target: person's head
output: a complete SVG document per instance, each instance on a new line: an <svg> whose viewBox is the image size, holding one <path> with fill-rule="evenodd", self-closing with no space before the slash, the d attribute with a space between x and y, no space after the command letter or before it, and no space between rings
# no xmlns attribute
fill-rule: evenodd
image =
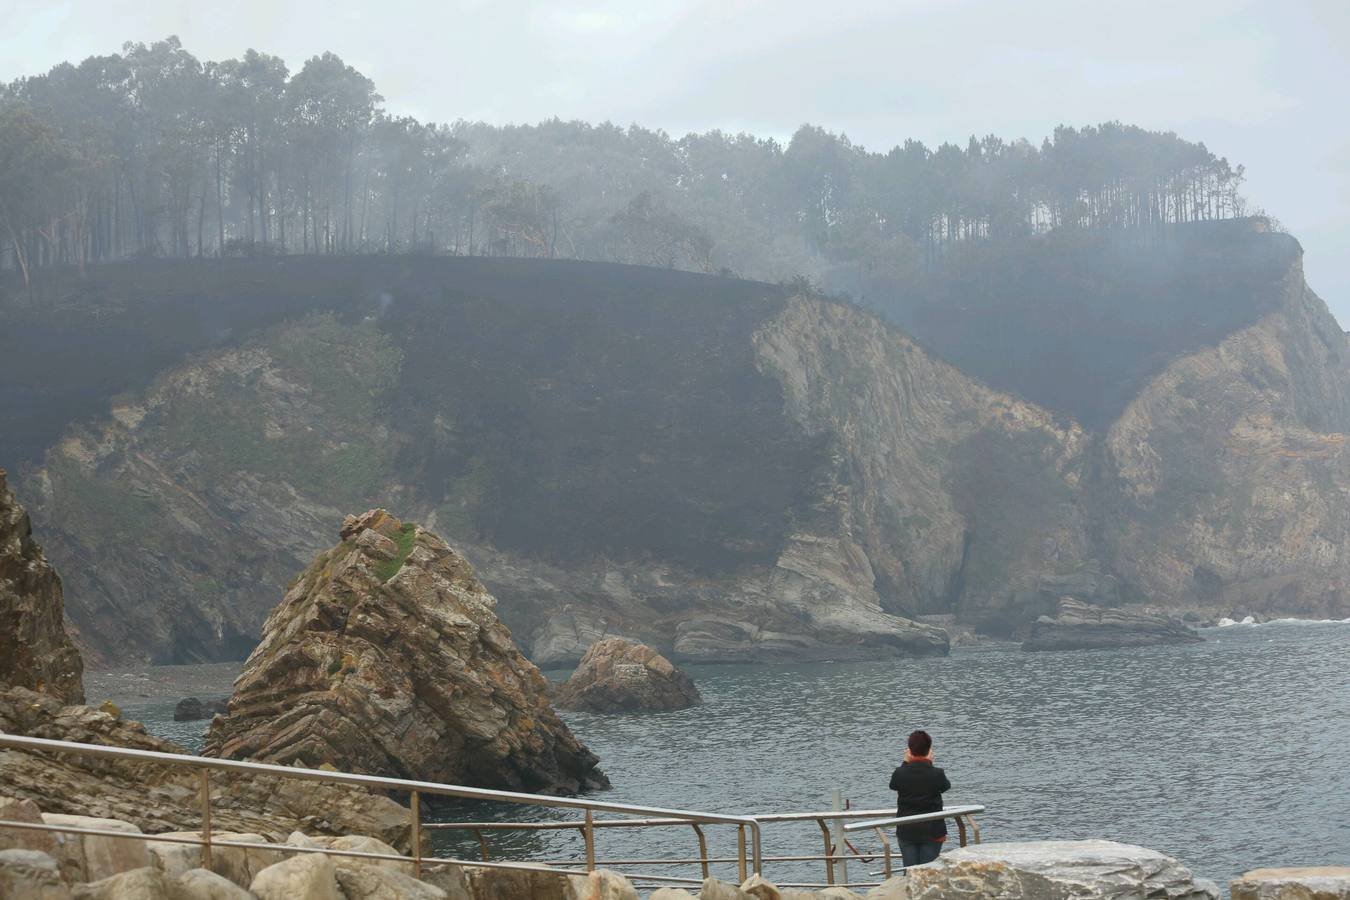
<svg viewBox="0 0 1350 900"><path fill-rule="evenodd" d="M908 749L911 755L915 757L925 757L929 755L932 747L932 738L925 730L916 730L909 735L907 743Z"/></svg>

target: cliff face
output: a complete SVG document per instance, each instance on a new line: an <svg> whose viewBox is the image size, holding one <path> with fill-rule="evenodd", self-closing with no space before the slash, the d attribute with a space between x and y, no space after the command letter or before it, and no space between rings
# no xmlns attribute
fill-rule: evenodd
<svg viewBox="0 0 1350 900"><path fill-rule="evenodd" d="M1300 265L1294 265L1282 281L1277 310L1223 339L1218 345L1176 360L1149 383L1103 437L1103 552L1110 565L1144 598L1215 608L1322 617L1350 615L1350 456L1345 449L1345 433L1350 427L1350 344L1322 301L1305 285Z"/></svg>
<svg viewBox="0 0 1350 900"><path fill-rule="evenodd" d="M5 470L0 469L0 649L0 685L27 688L71 704L83 702L82 659L66 633L63 620L63 595L61 582L33 538L29 516L19 504L7 483Z"/></svg>
<svg viewBox="0 0 1350 900"><path fill-rule="evenodd" d="M863 311L767 285L627 267L511 260L363 260L364 299L344 292L334 309L263 328L166 370L145 389L111 399L109 416L72 426L23 485L55 561L66 566L71 616L98 651L176 661L245 656L284 583L327 545L324 534L343 508L386 505L450 538L472 563L522 645L540 665L574 664L599 637L640 639L676 660L746 661L946 652L946 637L913 617L949 613L990 632L1008 633L1052 610L1062 595L1098 603L1344 616L1345 472L1340 445L1350 421L1350 363L1344 335L1286 257L1287 238L1270 234L1276 287L1236 299L1230 329L1209 343L1177 340L1168 358L1130 356L1132 395L1107 425L1088 431L1069 418L984 386ZM1173 325L1209 315L1228 256L1198 258L1189 280L1211 291ZM1134 313L1149 322L1184 286L1173 284ZM174 270L154 272L159 298L175 289ZM267 261L271 269L321 267L318 260Z"/></svg>

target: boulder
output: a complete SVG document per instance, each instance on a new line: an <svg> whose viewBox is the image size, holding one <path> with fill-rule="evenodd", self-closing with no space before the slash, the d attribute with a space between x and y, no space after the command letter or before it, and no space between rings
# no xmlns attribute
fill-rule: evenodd
<svg viewBox="0 0 1350 900"><path fill-rule="evenodd" d="M909 895L908 890L909 883L906 876L901 875L890 878L877 887L873 888L864 896L866 900L908 900Z"/></svg>
<svg viewBox="0 0 1350 900"><path fill-rule="evenodd" d="M590 873L585 879L572 879L571 883L578 892L578 900L639 900L637 891L628 879L617 873L606 870L599 870Z"/></svg>
<svg viewBox="0 0 1350 900"><path fill-rule="evenodd" d="M1230 883L1230 900L1350 900L1350 867L1336 866L1332 867L1268 868L1250 871Z"/></svg>
<svg viewBox="0 0 1350 900"><path fill-rule="evenodd" d="M1210 882L1194 878L1188 869L1171 857L1145 848L1103 840L979 844L944 853L935 862L909 870L909 900L956 900L960 898L1000 897L1009 900L1039 900L1050 897L1086 897L1127 900L1145 897L1161 900L1218 900L1218 888Z"/></svg>
<svg viewBox="0 0 1350 900"><path fill-rule="evenodd" d="M699 895L699 900L754 900L753 896L740 890L737 886L725 883L714 877L708 877L702 884Z"/></svg>
<svg viewBox="0 0 1350 900"><path fill-rule="evenodd" d="M1159 645L1194 643L1204 641L1196 632L1180 620L1153 613L1094 606L1069 597L1061 597L1054 616L1042 616L1031 625L1021 649L1028 651L1128 648Z"/></svg>
<svg viewBox="0 0 1350 900"><path fill-rule="evenodd" d="M253 900L253 895L234 882L216 873L199 867L188 871L177 877L175 884L172 888L173 900Z"/></svg>
<svg viewBox="0 0 1350 900"><path fill-rule="evenodd" d="M651 893L648 897L648 900L695 900L694 895L683 889L675 888L659 888Z"/></svg>
<svg viewBox="0 0 1350 900"><path fill-rule="evenodd" d="M446 893L448 900L474 900L469 884L462 867L453 865L443 865L432 868L424 868L421 880L437 887Z"/></svg>
<svg viewBox="0 0 1350 900"><path fill-rule="evenodd" d="M56 841L56 856L71 882L94 882L121 873L154 866L144 839L52 832ZM113 831L131 835L142 835L141 829L135 825L121 820L86 816L44 813L41 817L46 824Z"/></svg>
<svg viewBox="0 0 1350 900"><path fill-rule="evenodd" d="M267 838L261 834L213 831L212 863L211 871L242 887L246 887L261 870L286 858L283 852L224 846L223 842L267 843ZM201 847L197 845L151 840L146 845L155 865L170 878L177 878L189 871L201 868L203 855ZM157 837L176 837L200 839L201 831L181 831L165 833Z"/></svg>
<svg viewBox="0 0 1350 900"><path fill-rule="evenodd" d="M227 700L223 699L203 701L194 697L182 699L176 704L174 714L174 721L194 721L211 718L218 714L224 714L228 712Z"/></svg>
<svg viewBox="0 0 1350 900"><path fill-rule="evenodd" d="M37 802L45 812L100 816L132 823L148 833L194 830L201 825L198 772L131 760L98 759L69 753L49 754L0 749L0 794ZM215 773L211 774L213 822L218 830L260 834L277 843L295 829L328 834L370 834L402 850L409 847L409 810L388 797L350 786L284 779L270 775ZM142 725L87 706L66 705L52 697L23 688L0 688L0 732L177 754L188 752L171 742L148 735Z"/></svg>
<svg viewBox="0 0 1350 900"><path fill-rule="evenodd" d="M0 468L0 648L0 684L25 687L68 703L84 702L82 658L64 628L64 600L61 582L33 538L30 518L7 485L5 471Z"/></svg>
<svg viewBox="0 0 1350 900"><path fill-rule="evenodd" d="M554 700L558 708L604 713L684 709L702 702L699 693L690 677L651 647L617 638L598 641L589 648L575 672L555 693Z"/></svg>
<svg viewBox="0 0 1350 900"><path fill-rule="evenodd" d="M34 850L51 855L55 855L57 846L55 836L50 832L10 827L12 828L0 828L0 850L13 849L23 849ZM0 796L0 820L38 824L44 824L39 806L31 800Z"/></svg>
<svg viewBox="0 0 1350 900"><path fill-rule="evenodd" d="M261 900L344 900L337 880L336 868L330 856L314 853L302 853L262 870L251 883L249 890Z"/></svg>
<svg viewBox="0 0 1350 900"><path fill-rule="evenodd" d="M63 877L57 860L42 852L29 849L14 848L0 850L0 898L22 898L26 900L70 900L71 892Z"/></svg>
<svg viewBox="0 0 1350 900"><path fill-rule="evenodd" d="M409 874L381 866L362 863L352 859L345 860L334 856L338 881L347 900L448 900L448 893L437 886L415 879Z"/></svg>
<svg viewBox="0 0 1350 900"><path fill-rule="evenodd" d="M166 879L163 873L154 867L143 867L113 875L85 884L76 884L71 891L74 900L178 900L172 891L176 886Z"/></svg>
<svg viewBox="0 0 1350 900"><path fill-rule="evenodd" d="M228 714L212 721L205 755L317 767L327 764L348 771L532 792L575 792L608 786L593 754L577 741L549 704L547 682L537 668L522 656L495 612L496 600L480 583L466 560L433 534L377 509L344 521L339 545L320 555L292 587L264 625L262 639L237 679Z"/></svg>

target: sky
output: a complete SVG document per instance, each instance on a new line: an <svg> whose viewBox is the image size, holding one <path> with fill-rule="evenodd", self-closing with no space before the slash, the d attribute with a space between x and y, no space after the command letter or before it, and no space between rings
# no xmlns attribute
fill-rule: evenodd
<svg viewBox="0 0 1350 900"><path fill-rule="evenodd" d="M1350 320L1350 51L1350 3L1345 0L1177 0L1111 3L1070 0L845 0L631 0L585 3L530 3L505 0L350 2L346 0L235 0L229 3L140 0L0 0L0 81L42 72L57 63L117 51L124 41L152 41L174 34L201 59L234 58L250 47L284 57L294 72L309 57L330 49L373 79L391 112L437 121L533 122L554 116L661 128L674 135L717 128L786 139L805 121L846 135L869 149L883 151L911 136L934 145L989 133L1038 141L1059 124L1081 125L1115 120L1178 133L1247 168L1246 195L1303 242L1308 280L1345 326Z"/></svg>

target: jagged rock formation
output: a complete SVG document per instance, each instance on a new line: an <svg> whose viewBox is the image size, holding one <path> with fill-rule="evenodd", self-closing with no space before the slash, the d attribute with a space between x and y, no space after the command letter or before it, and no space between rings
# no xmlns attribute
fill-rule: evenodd
<svg viewBox="0 0 1350 900"><path fill-rule="evenodd" d="M83 815L124 820L151 834L200 828L198 773L149 763L0 749L0 795L34 801L47 814ZM279 841L296 829L332 834L358 833L375 835L395 846L409 847L408 810L389 798L345 787L267 777L212 773L213 823L219 830L262 834ZM53 698L21 688L0 689L0 731L21 735L180 754L187 752L170 742L148 735L142 725L87 706L67 706Z"/></svg>
<svg viewBox="0 0 1350 900"><path fill-rule="evenodd" d="M304 279L342 311L269 328L164 372L146 389L114 399L108 420L73 425L22 487L54 561L65 566L70 616L98 652L180 661L244 656L287 578L327 546L327 522L392 497L427 527L450 536L500 602L500 616L542 665L574 665L594 640L619 636L649 644L676 662L835 659L946 652L947 638L914 618L954 614L959 628L1010 637L1070 595L1099 606L1227 614L1350 616L1350 523L1339 500L1350 486L1343 436L1350 427L1350 343L1303 281L1296 241L1279 234L1214 234L1192 255L1184 241L1100 254L1103 279L1126 259L1143 267L1078 303L1073 248L1044 247L1031 273L1063 262L1053 298L1038 298L1024 272L1016 298L994 297L997 322L1027 314L1073 351L1071 372L1096 368L1051 411L984 386L863 311L767 285L607 265L516 260L239 261L218 271L242 286ZM1057 386L1037 374L1060 364L1016 346L988 374L1055 398ZM156 296L196 295L199 271L184 263L155 269ZM1090 430L1065 415L1113 384ZM944 344L950 358L990 358L990 347ZM1085 346L1073 347L1074 309L1088 317ZM146 554L126 554L123 533L139 534Z"/></svg>
<svg viewBox="0 0 1350 900"><path fill-rule="evenodd" d="M592 645L571 677L554 692L554 701L558 708L602 713L684 709L701 702L701 697L692 679L652 648L620 639L607 639Z"/></svg>
<svg viewBox="0 0 1350 900"><path fill-rule="evenodd" d="M320 555L291 588L264 626L263 638L237 680L227 715L212 720L205 755L314 766L329 764L346 771L536 792L576 792L608 785L593 755L576 740L549 705L546 679L519 652L494 612L496 601L479 582L467 561L432 533L377 510L344 520L338 545Z"/></svg>
<svg viewBox="0 0 1350 900"><path fill-rule="evenodd" d="M1044 897L1087 897L1124 900L1145 897L1167 900L1219 900L1219 888L1207 880L1195 878L1185 866L1161 853L1140 847L1102 840L978 844L943 853L935 862L909 871L909 900L955 900L959 898L996 897L1008 900L1037 900Z"/></svg>
<svg viewBox="0 0 1350 900"><path fill-rule="evenodd" d="M83 663L79 653L65 631L62 583L33 538L30 518L6 483L6 472L0 468L0 648L0 684L26 687L71 703L83 703Z"/></svg>
<svg viewBox="0 0 1350 900"><path fill-rule="evenodd" d="M1054 616L1043 616L1031 625L1021 648L1027 651L1046 651L1092 649L1111 649L1202 642L1203 638L1182 622L1169 617L1141 612L1093 606L1065 596L1060 600Z"/></svg>

